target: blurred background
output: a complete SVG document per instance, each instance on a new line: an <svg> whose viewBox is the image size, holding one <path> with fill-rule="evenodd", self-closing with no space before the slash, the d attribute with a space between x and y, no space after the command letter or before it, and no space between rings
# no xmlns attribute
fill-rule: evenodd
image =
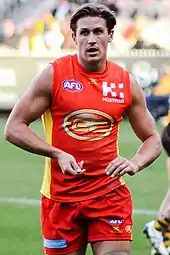
<svg viewBox="0 0 170 255"><path fill-rule="evenodd" d="M69 18L78 6L89 1L81 0L77 1L59 0L0 0L0 11L1 27L0 48L2 53L16 50L20 53L43 53L51 50L58 51L76 49L71 38L71 33L69 27ZM115 33L114 41L110 45L110 51L115 52L122 53L132 49L145 49L170 50L170 39L169 30L170 22L169 11L170 5L169 0L130 0L126 1L122 0L102 0L98 2L106 5L117 14L117 26ZM96 0L92 1L88 2L97 2Z"/></svg>
<svg viewBox="0 0 170 255"><path fill-rule="evenodd" d="M72 40L69 25L69 18L79 5L89 2L99 2L95 0L69 0L0 0L0 152L1 165L0 176L0 240L1 248L0 255L19 255L23 254L38 255L42 254L39 220L39 191L43 175L44 159L24 152L16 148L4 141L3 134L4 126L9 113L32 79L52 60L58 57L75 52L75 46ZM117 23L113 42L109 44L108 58L130 71L139 82L145 94L148 108L155 120L160 134L164 125L169 121L170 67L170 0L101 0L100 3L105 4L116 13ZM164 151L160 158L150 167L133 178L124 177L131 190L134 202L134 240L132 247L134 255L150 254L150 248L149 244L142 234L142 228L147 221L155 218L159 206L168 187L166 172L166 156ZM129 158L134 154L140 143L133 133L125 117L120 132L120 154ZM36 121L31 127L43 137L44 137L41 121ZM91 254L90 248L87 254Z"/></svg>

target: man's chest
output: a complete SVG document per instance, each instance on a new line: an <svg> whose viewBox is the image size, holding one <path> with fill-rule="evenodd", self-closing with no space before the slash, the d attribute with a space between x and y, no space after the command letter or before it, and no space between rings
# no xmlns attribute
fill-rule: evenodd
<svg viewBox="0 0 170 255"><path fill-rule="evenodd" d="M58 107L60 108L62 112L70 112L81 109L93 109L102 111L112 116L122 114L124 108L126 108L126 97L128 96L126 92L126 85L121 82L116 82L110 75L104 79L91 77L85 77L77 79L69 79L61 81L59 85L59 94L57 102Z"/></svg>

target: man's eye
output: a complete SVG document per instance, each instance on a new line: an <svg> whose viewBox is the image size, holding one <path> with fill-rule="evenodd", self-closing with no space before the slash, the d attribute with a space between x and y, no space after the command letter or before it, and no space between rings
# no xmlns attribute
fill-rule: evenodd
<svg viewBox="0 0 170 255"><path fill-rule="evenodd" d="M81 31L81 33L80 34L85 36L88 35L88 31Z"/></svg>
<svg viewBox="0 0 170 255"><path fill-rule="evenodd" d="M98 30L94 32L98 35L103 33L102 32L101 30L100 30Z"/></svg>

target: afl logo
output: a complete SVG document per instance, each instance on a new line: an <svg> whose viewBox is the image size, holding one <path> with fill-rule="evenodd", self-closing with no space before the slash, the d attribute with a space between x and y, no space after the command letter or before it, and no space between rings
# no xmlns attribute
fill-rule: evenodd
<svg viewBox="0 0 170 255"><path fill-rule="evenodd" d="M66 91L73 92L79 92L83 89L83 85L79 82L74 80L64 80L63 83L63 87Z"/></svg>
<svg viewBox="0 0 170 255"><path fill-rule="evenodd" d="M109 136L112 130L114 121L112 117L107 114L103 112L91 109L85 109L81 110L75 111L69 114L64 118L63 127L67 134L74 138L78 140L91 141L99 140L105 138L103 137Z"/></svg>

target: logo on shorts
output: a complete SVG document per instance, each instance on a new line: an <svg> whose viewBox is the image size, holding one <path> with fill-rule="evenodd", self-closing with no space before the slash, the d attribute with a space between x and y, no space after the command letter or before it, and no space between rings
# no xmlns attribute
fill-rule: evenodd
<svg viewBox="0 0 170 255"><path fill-rule="evenodd" d="M109 223L112 225L119 225L123 224L124 220L122 218L118 217L113 217L110 221L109 219Z"/></svg>
<svg viewBox="0 0 170 255"><path fill-rule="evenodd" d="M74 80L64 80L63 83L63 87L66 91L71 92L79 92L83 89L83 85L79 82Z"/></svg>
<svg viewBox="0 0 170 255"><path fill-rule="evenodd" d="M63 239L53 240L44 238L44 247L51 249L56 249L65 248L67 247L67 243L65 239Z"/></svg>
<svg viewBox="0 0 170 255"><path fill-rule="evenodd" d="M125 230L126 232L131 234L132 232L132 227L129 225L128 224L125 228Z"/></svg>
<svg viewBox="0 0 170 255"><path fill-rule="evenodd" d="M112 227L112 231L115 232L121 233L121 231L119 227Z"/></svg>

